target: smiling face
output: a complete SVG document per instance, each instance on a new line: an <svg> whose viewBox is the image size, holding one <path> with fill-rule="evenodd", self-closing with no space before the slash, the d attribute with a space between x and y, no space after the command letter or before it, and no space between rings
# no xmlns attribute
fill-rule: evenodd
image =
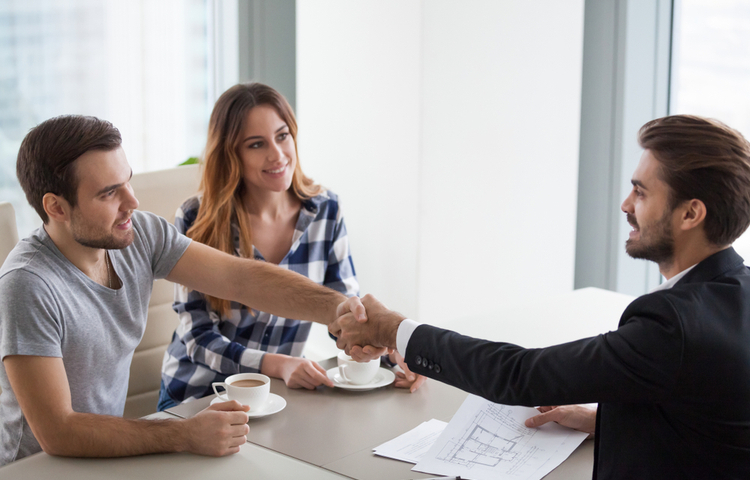
<svg viewBox="0 0 750 480"><path fill-rule="evenodd" d="M269 105L258 105L251 109L246 118L241 142L238 148L238 153L243 164L243 179L249 190L255 189L263 191L283 192L290 188L297 161L294 140L289 132L289 127L279 115L274 108Z"/></svg>
<svg viewBox="0 0 750 480"><path fill-rule="evenodd" d="M626 213L628 222L633 227L626 242L626 251L631 257L653 261L659 264L668 263L674 258L675 247L673 221L674 211L670 208L669 193L669 187L658 176L659 163L653 156L650 151L645 150L632 178L633 189L621 206L622 211Z"/></svg>
<svg viewBox="0 0 750 480"><path fill-rule="evenodd" d="M76 160L74 167L79 183L77 194L77 205L71 209L70 229L74 240L80 244L90 248L123 249L132 243L134 235L130 218L134 209L139 206L129 182L133 174L121 147L110 151L90 150Z"/></svg>

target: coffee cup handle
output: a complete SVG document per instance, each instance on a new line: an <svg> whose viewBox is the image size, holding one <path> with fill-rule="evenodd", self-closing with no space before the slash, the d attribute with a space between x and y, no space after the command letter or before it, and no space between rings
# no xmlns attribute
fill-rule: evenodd
<svg viewBox="0 0 750 480"><path fill-rule="evenodd" d="M346 364L344 364L338 366L340 376L348 383L352 383L351 382L346 376L345 371Z"/></svg>
<svg viewBox="0 0 750 480"><path fill-rule="evenodd" d="M220 397L227 394L227 387L226 383L222 382L213 382L212 384L212 388L215 393L218 397ZM217 386L223 388L223 393L221 393L217 390Z"/></svg>

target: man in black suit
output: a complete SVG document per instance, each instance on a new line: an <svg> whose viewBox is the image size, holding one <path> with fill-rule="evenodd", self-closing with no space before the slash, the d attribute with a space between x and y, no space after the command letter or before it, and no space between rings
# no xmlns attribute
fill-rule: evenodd
<svg viewBox="0 0 750 480"><path fill-rule="evenodd" d="M632 179L633 189L620 207L633 227L625 246L630 256L656 262L667 281L656 290L633 301L623 313L617 330L602 335L542 349L525 349L515 345L476 339L413 321L387 309L371 296L363 299L370 321L362 324L347 316L330 326L340 345L357 358L368 358L369 345L397 348L413 373L425 375L499 403L523 405L566 405L539 409L544 413L527 421L529 427L553 421L594 434L596 442L594 478L614 478L750 478L750 272L731 245L750 225L750 145L739 133L716 121L690 116L671 116L647 122L639 131L639 143L645 150ZM595 410L573 404L599 402Z"/></svg>

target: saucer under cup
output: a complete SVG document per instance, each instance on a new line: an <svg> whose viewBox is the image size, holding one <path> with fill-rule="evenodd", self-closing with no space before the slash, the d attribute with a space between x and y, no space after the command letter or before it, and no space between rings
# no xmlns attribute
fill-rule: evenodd
<svg viewBox="0 0 750 480"><path fill-rule="evenodd" d="M244 405L248 405L251 409L261 409L267 402L270 392L270 378L265 375L253 373L244 373L228 376L224 382L213 382L212 387L217 396L225 398L229 400L235 400ZM242 386L243 383L256 383L261 382L259 385L251 386Z"/></svg>
<svg viewBox="0 0 750 480"><path fill-rule="evenodd" d="M365 385L370 383L374 379L378 372L380 367L380 359L378 358L368 362L358 362L353 359L344 352L340 352L337 357L339 375L345 382L354 385Z"/></svg>

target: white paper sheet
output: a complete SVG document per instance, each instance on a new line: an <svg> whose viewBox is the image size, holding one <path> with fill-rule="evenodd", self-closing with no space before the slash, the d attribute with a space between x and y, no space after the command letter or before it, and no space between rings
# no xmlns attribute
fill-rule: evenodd
<svg viewBox="0 0 750 480"><path fill-rule="evenodd" d="M375 454L381 456L416 464L429 449L440 434L446 427L447 423L436 419L432 419L424 422L417 427L393 439L374 448L373 450Z"/></svg>
<svg viewBox="0 0 750 480"><path fill-rule="evenodd" d="M565 460L580 444L587 437L586 433L580 432L552 423L536 428L525 428L524 420L539 413L534 408L496 404L470 394L448 425L421 460L412 470L436 475L458 475L462 478L477 480L539 480Z"/></svg>

